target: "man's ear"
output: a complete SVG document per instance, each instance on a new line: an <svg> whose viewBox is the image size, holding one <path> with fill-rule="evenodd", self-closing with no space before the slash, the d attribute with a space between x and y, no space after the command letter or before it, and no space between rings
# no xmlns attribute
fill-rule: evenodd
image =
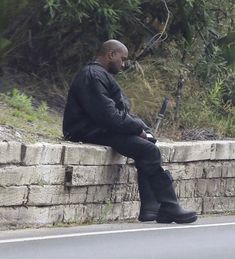
<svg viewBox="0 0 235 259"><path fill-rule="evenodd" d="M108 59L111 60L112 60L115 54L116 53L112 50L111 49L108 53Z"/></svg>

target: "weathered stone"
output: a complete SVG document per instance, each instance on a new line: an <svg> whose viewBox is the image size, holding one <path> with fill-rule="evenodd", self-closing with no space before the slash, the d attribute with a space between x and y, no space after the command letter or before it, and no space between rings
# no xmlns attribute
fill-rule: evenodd
<svg viewBox="0 0 235 259"><path fill-rule="evenodd" d="M111 197L111 201L115 203L119 203L123 202L125 194L126 194L127 184L115 184L112 189Z"/></svg>
<svg viewBox="0 0 235 259"><path fill-rule="evenodd" d="M235 197L235 178L231 179L226 179L224 182L225 187L224 188L224 192L225 196L230 196ZM235 199L234 197L234 201L235 203Z"/></svg>
<svg viewBox="0 0 235 259"><path fill-rule="evenodd" d="M33 145L26 145L22 147L23 152L21 157L24 164L29 166L20 166L20 143L13 144L5 143L0 145L0 198L0 226L10 225L19 227L52 225L63 222L68 223L77 222L75 223L95 222L104 223L111 220L134 219L138 217L140 203L137 182L137 173L134 165L122 163L117 159L111 158L110 152L114 153L111 148L92 145L66 144L57 145L55 149L49 144L40 143ZM233 141L205 141L207 142L181 143L156 143L164 154L164 160L169 161L162 166L170 171L175 180L176 192L184 208L195 210L199 213L214 213L235 212L235 159L233 159ZM17 155L11 155L8 150L14 149L14 144L18 148ZM69 166L71 174L67 175ZM64 184L68 181L69 185Z"/></svg>
<svg viewBox="0 0 235 259"><path fill-rule="evenodd" d="M121 203L123 204L123 217L126 219L136 219L138 217L139 213L140 206L140 202L136 201L128 201L130 202L125 202Z"/></svg>
<svg viewBox="0 0 235 259"><path fill-rule="evenodd" d="M186 166L183 164L173 163L175 164L164 164L164 168L165 170L169 170L174 180L186 179L195 178L193 177L192 176L187 174L186 170Z"/></svg>
<svg viewBox="0 0 235 259"><path fill-rule="evenodd" d="M128 174L128 178L127 182L130 183L136 183L137 181L137 174L138 176L137 169L133 166L127 165L126 167L126 171Z"/></svg>
<svg viewBox="0 0 235 259"><path fill-rule="evenodd" d="M191 162L186 164L185 174L184 179L191 179L204 178L205 176L204 165L208 162L204 161L206 162L197 162L193 163Z"/></svg>
<svg viewBox="0 0 235 259"><path fill-rule="evenodd" d="M27 201L27 197L28 191L27 187L26 187L20 186L22 187L0 187L0 206L13 206L25 204Z"/></svg>
<svg viewBox="0 0 235 259"><path fill-rule="evenodd" d="M72 164L81 165L108 165L121 164L121 165L126 163L126 158L122 156L111 148L110 147L94 145L82 144L68 144L70 145L65 145L64 162L64 164L69 165L74 165Z"/></svg>
<svg viewBox="0 0 235 259"><path fill-rule="evenodd" d="M162 162L169 162L171 161L174 150L174 144L172 143L160 142L156 142L156 145L160 150L162 158Z"/></svg>
<svg viewBox="0 0 235 259"><path fill-rule="evenodd" d="M111 200L112 186L110 185L102 185L100 186L89 186L88 189L87 196L85 202L88 203L105 203L110 201Z"/></svg>
<svg viewBox="0 0 235 259"><path fill-rule="evenodd" d="M224 195L224 186L222 181L220 180L222 179L198 179L197 183L196 184L196 191L195 189L196 196L200 197L209 196L209 197L216 196L220 196Z"/></svg>
<svg viewBox="0 0 235 259"><path fill-rule="evenodd" d="M12 208L8 207L4 208L0 208L0 225L1 227L6 226L23 227L38 226L47 226L57 223L61 222L63 218L63 206L57 206L55 207L39 207L41 208L33 207L20 207Z"/></svg>
<svg viewBox="0 0 235 259"><path fill-rule="evenodd" d="M208 161L209 162L205 162L204 165L203 169L205 178L221 178L222 174L222 171L223 165L220 163Z"/></svg>
<svg viewBox="0 0 235 259"><path fill-rule="evenodd" d="M25 165L54 164L59 164L61 163L61 159L63 146L59 144L39 143L35 143L37 144L31 144L23 145L22 148L22 163Z"/></svg>
<svg viewBox="0 0 235 259"><path fill-rule="evenodd" d="M235 161L225 161L227 162L223 162L222 165L222 177L224 178L228 178L226 177L233 178L231 177L235 178Z"/></svg>
<svg viewBox="0 0 235 259"><path fill-rule="evenodd" d="M8 166L0 168L0 186L13 186L11 185L17 186L35 184L33 185L60 184L64 184L65 172L65 168L59 165L58 166L48 165L44 165L40 166Z"/></svg>
<svg viewBox="0 0 235 259"><path fill-rule="evenodd" d="M211 156L211 141L200 141L196 142L178 142L174 143L173 148L173 152L170 158L170 162L182 162L197 161L210 160Z"/></svg>
<svg viewBox="0 0 235 259"><path fill-rule="evenodd" d="M117 203L125 201L137 201L139 200L139 196L138 185L133 183L131 184L118 184L113 186L112 190L111 201Z"/></svg>
<svg viewBox="0 0 235 259"><path fill-rule="evenodd" d="M111 213L112 217L111 216L110 220L122 220L124 219L123 212L122 207L123 209L122 203L113 203L112 211L112 215Z"/></svg>
<svg viewBox="0 0 235 259"><path fill-rule="evenodd" d="M89 222L101 220L107 215L104 215L104 211L102 215L102 204L86 204L86 213L85 218L86 216L86 221Z"/></svg>
<svg viewBox="0 0 235 259"><path fill-rule="evenodd" d="M128 174L125 167L120 165L114 165L112 166L74 166L73 168L72 181L72 185L75 186L91 185L104 184L124 183L127 182Z"/></svg>
<svg viewBox="0 0 235 259"><path fill-rule="evenodd" d="M17 164L21 162L21 143L15 142L0 142L0 164L9 164L9 163L13 164Z"/></svg>
<svg viewBox="0 0 235 259"><path fill-rule="evenodd" d="M31 186L27 205L32 206L52 205L67 204L73 204L84 203L86 199L87 189L86 187L72 188L64 188L64 186Z"/></svg>
<svg viewBox="0 0 235 259"><path fill-rule="evenodd" d="M182 207L187 210L191 210L195 211L199 214L203 213L202 212L202 198L180 198L180 200L179 201Z"/></svg>
<svg viewBox="0 0 235 259"><path fill-rule="evenodd" d="M185 180L181 181L177 181L175 182L176 184L176 190L175 188L177 196L182 198L189 197L194 197L195 192L195 188L196 182L195 180Z"/></svg>
<svg viewBox="0 0 235 259"><path fill-rule="evenodd" d="M87 208L86 205L80 204L76 205L70 205L64 206L63 223L81 223L79 224L86 222L87 218L86 217L86 212Z"/></svg>
<svg viewBox="0 0 235 259"><path fill-rule="evenodd" d="M126 163L129 165L134 165L135 161L133 160L135 159L129 158L128 157Z"/></svg>
<svg viewBox="0 0 235 259"><path fill-rule="evenodd" d="M64 217L63 222L66 223L90 223L92 222L105 223L111 220L123 219L122 211L122 207L121 204L116 204L108 203L106 204L99 204L73 205L65 206L64 209Z"/></svg>
<svg viewBox="0 0 235 259"><path fill-rule="evenodd" d="M113 220L113 210L114 204L111 202L107 202L106 204L102 204L101 207L101 213L98 218L99 223L104 223L108 221Z"/></svg>
<svg viewBox="0 0 235 259"><path fill-rule="evenodd" d="M125 201L139 201L139 193L138 184L128 184L125 189L125 193L123 199Z"/></svg>
<svg viewBox="0 0 235 259"><path fill-rule="evenodd" d="M205 197L203 200L203 213L223 213L230 212L234 213L235 211L235 197Z"/></svg>
<svg viewBox="0 0 235 259"><path fill-rule="evenodd" d="M225 140L227 141L214 141L213 145L212 143L213 151L211 154L211 160L230 160L234 159L235 161L235 141Z"/></svg>

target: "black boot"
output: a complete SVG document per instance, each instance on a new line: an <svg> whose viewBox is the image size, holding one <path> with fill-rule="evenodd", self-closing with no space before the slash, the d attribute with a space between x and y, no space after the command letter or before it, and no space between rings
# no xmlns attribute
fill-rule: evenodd
<svg viewBox="0 0 235 259"><path fill-rule="evenodd" d="M144 175L146 174L138 173L138 182L139 192L141 204L140 211L139 215L138 220L143 222L150 221L155 221L157 218L158 212L160 207L160 203L158 203L153 192L150 184L149 183L149 179Z"/></svg>
<svg viewBox="0 0 235 259"><path fill-rule="evenodd" d="M162 172L158 175L150 177L150 181L151 185L154 190L157 199L161 204L161 205L156 221L159 223L173 223L171 222L180 223L191 223L197 220L197 217L196 212L191 211L187 211L185 210L179 205L172 182L173 180L171 176L169 171L165 170L167 171Z"/></svg>

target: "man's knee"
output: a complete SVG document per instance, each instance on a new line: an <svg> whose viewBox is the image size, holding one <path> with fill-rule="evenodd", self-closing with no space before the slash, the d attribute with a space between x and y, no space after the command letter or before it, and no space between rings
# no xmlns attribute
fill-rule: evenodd
<svg viewBox="0 0 235 259"><path fill-rule="evenodd" d="M153 143L149 141L148 142L147 141L145 145L146 147L146 151L149 151L149 153L153 153L160 154L160 151L158 147Z"/></svg>

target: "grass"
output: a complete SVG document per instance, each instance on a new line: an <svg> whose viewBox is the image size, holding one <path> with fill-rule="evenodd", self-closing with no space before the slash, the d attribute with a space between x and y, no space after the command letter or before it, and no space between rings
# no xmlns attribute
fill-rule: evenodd
<svg viewBox="0 0 235 259"><path fill-rule="evenodd" d="M57 139L62 136L61 127L61 115L54 112L50 112L47 105L44 101L37 107L34 106L32 97L30 97L16 89L13 89L11 93L5 94L1 94L0 97L1 112L0 115L0 125L6 125L11 126L24 132L29 136L24 140L31 142L37 141L38 138L42 138Z"/></svg>
<svg viewBox="0 0 235 259"><path fill-rule="evenodd" d="M132 111L137 114L153 128L163 100L165 96L170 96L170 100L166 114L157 137L177 140L181 139L181 134L182 130L203 128L211 130L220 137L235 137L235 108L233 103L223 103L222 98L229 84L232 92L234 88L233 74L231 74L231 80L227 82L224 76L219 77L209 88L201 84L192 68L179 62L179 58L172 58L171 56L166 58L149 58L140 62L136 68L120 74L117 79L126 94L129 98L132 106ZM30 97L31 94L45 100L44 96L46 95L48 101L53 100L56 94L56 88L50 89L47 82L35 92L35 82L31 85L31 89L30 95L27 95L15 89L11 90L8 94L0 94L0 124L11 126L24 131L28 134L27 141L37 141L39 137L43 138L60 139L62 135L61 129L62 125L62 114L50 110L46 102L39 103ZM175 120L176 98L176 92L179 75L183 75L185 82L183 89L181 101L179 119ZM64 93L59 96L66 96L68 92Z"/></svg>
<svg viewBox="0 0 235 259"><path fill-rule="evenodd" d="M147 123L153 127L162 102L165 96L170 96L170 101L165 118L161 126L160 137L169 137L175 139L181 138L180 130L188 129L193 129L206 128L211 130L221 137L235 137L235 107L230 103L224 103L222 99L224 92L224 80L217 80L213 86L209 89L201 86L194 76L192 72L188 71L181 63L180 69L177 61L173 60L159 60L149 60L140 64L141 69L121 74L118 79L121 85L124 86L125 92L130 99L134 112L144 119ZM184 76L185 82L183 89L180 108L180 112L178 121L175 120L174 115L176 107L176 92L178 79L180 74Z"/></svg>

